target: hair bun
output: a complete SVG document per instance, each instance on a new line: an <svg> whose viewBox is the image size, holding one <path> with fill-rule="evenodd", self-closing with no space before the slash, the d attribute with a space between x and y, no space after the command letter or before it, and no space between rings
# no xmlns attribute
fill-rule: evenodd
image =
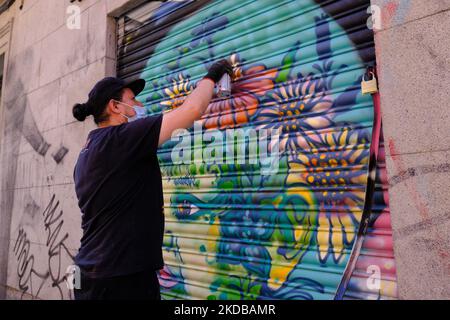
<svg viewBox="0 0 450 320"><path fill-rule="evenodd" d="M87 116L91 114L90 105L89 103L78 103L74 105L73 108L72 113L73 111L73 116L79 121L84 121Z"/></svg>

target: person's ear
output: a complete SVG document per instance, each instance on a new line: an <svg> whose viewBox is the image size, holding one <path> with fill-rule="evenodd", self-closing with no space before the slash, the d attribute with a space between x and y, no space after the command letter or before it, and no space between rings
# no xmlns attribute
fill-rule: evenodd
<svg viewBox="0 0 450 320"><path fill-rule="evenodd" d="M119 106L118 108L118 104L114 99L110 99L108 103L108 108L111 114L116 113L120 113Z"/></svg>

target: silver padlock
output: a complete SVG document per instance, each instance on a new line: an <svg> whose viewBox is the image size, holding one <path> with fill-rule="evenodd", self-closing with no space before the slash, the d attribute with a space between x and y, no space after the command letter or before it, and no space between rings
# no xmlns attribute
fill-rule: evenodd
<svg viewBox="0 0 450 320"><path fill-rule="evenodd" d="M372 75L372 79L367 81L365 80L365 76L364 74L361 84L362 95L369 94L373 94L378 92L378 87L377 80L374 73L372 72L369 73Z"/></svg>

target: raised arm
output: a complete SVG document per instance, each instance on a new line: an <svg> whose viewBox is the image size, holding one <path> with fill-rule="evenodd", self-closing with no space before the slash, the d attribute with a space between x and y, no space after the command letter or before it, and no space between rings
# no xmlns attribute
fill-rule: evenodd
<svg viewBox="0 0 450 320"><path fill-rule="evenodd" d="M163 115L163 118L161 126L158 145L160 145L169 139L176 129L187 128L191 127L196 120L200 119L200 118L212 99L214 91L214 86L226 72L232 75L232 68L228 61L224 59L222 59L212 65L203 79L198 82L196 87L187 97L183 104L179 107Z"/></svg>

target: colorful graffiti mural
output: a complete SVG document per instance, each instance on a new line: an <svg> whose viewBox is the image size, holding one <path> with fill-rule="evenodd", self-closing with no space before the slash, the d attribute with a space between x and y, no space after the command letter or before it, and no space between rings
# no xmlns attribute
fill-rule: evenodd
<svg viewBox="0 0 450 320"><path fill-rule="evenodd" d="M165 267L160 274L163 299L333 299L350 257L364 206L373 120L373 102L371 97L360 95L360 82L367 63L374 61L373 34L365 26L368 1L326 3L322 1L204 1L203 6L166 26L158 21L173 21L167 18L173 12L187 10L192 1L160 6L146 22L159 28L154 29L155 39L148 35L146 41L153 45L142 69L132 72L147 80L148 86L140 96L150 114L174 109L181 104L211 63L223 57L228 57L234 66L232 96L228 98L214 98L200 122L204 132L225 135L229 128L280 129L280 163L278 173L269 176L261 175L259 165L250 163L214 164L199 163L175 164L170 155L175 143L171 140L161 147L158 154L163 175L166 223L164 246ZM395 298L395 270L390 279L391 288L375 296L361 288L363 281L351 280L352 293L346 298ZM235 146L246 146L245 140L237 140ZM204 142L196 152L201 152L208 146ZM122 71L129 67L123 62Z"/></svg>

